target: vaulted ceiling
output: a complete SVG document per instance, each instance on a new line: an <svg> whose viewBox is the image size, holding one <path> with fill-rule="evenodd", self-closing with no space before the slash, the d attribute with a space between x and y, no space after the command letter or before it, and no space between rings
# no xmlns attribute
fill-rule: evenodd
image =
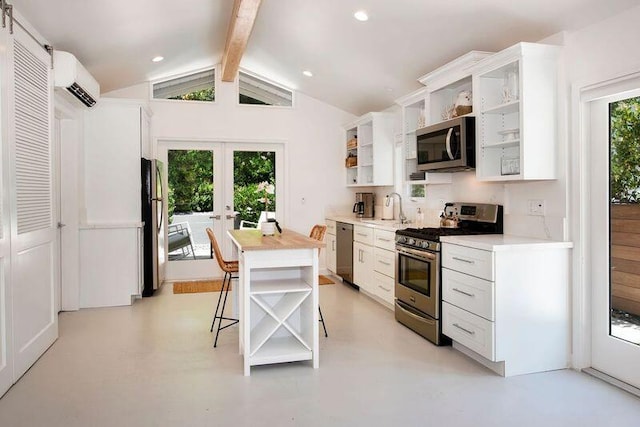
<svg viewBox="0 0 640 427"><path fill-rule="evenodd" d="M396 99L419 87L418 77L471 50L497 51L520 41L536 41L563 30L574 30L638 5L638 0L447 0L263 0L255 26L240 66L355 114L387 108ZM234 0L122 0L100 1L66 0L8 0L57 49L74 53L100 83L103 93L149 80L217 64L221 61ZM355 21L353 12L365 9L370 17L367 22ZM159 55L166 57L161 63L152 63L150 59ZM302 70L311 70L313 77L302 76Z"/></svg>

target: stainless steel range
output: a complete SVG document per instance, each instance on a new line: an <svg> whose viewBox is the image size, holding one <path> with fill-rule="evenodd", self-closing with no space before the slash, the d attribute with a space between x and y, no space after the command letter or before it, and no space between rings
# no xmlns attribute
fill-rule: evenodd
<svg viewBox="0 0 640 427"><path fill-rule="evenodd" d="M409 228L396 231L397 271L395 289L395 316L398 321L437 345L447 345L451 341L441 333L441 274L440 251L440 236L482 234L503 234L503 209L501 205L466 203L448 203L445 208L446 213L454 220L446 222L457 226L449 228Z"/></svg>

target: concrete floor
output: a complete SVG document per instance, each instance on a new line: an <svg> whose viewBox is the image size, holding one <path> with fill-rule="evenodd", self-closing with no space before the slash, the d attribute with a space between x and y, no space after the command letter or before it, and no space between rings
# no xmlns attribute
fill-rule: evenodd
<svg viewBox="0 0 640 427"><path fill-rule="evenodd" d="M317 426L569 426L633 426L640 420L640 399L587 375L568 370L508 378L499 377L449 347L437 348L396 322L392 312L343 284L320 286L322 306L330 337L321 337L320 369L315 370L306 362L252 368L251 377L243 377L236 327L222 331L217 350L213 348L209 327L217 293L173 295L171 287L166 285L157 296L139 301L130 307L90 309L60 314L60 338L0 401L0 426Z"/></svg>

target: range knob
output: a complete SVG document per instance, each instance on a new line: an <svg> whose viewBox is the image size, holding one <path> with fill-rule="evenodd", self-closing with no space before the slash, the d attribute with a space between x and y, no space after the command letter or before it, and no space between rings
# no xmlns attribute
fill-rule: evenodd
<svg viewBox="0 0 640 427"><path fill-rule="evenodd" d="M397 236L397 239L396 239L398 243L406 243L406 237L402 236Z"/></svg>
<svg viewBox="0 0 640 427"><path fill-rule="evenodd" d="M416 244L416 240L414 238L410 238L409 240L408 238L408 244L410 245L414 245Z"/></svg>
<svg viewBox="0 0 640 427"><path fill-rule="evenodd" d="M423 241L422 243L421 241L421 247L423 248L427 248L428 250L429 246L429 242L427 241Z"/></svg>

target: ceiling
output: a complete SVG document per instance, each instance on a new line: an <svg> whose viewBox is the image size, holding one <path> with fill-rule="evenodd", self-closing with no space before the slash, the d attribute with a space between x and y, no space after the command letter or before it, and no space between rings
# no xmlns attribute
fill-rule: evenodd
<svg viewBox="0 0 640 427"><path fill-rule="evenodd" d="M520 41L537 41L563 30L575 30L638 5L638 0L447 0L263 0L252 35L241 63L242 67L357 115L386 108L396 99L420 87L417 78L471 50L498 51ZM106 2L75 0L8 0L56 48L74 53L99 82L103 93L153 79L209 66L221 62L233 0L113 0ZM371 18L366 22L355 21L353 12L365 9ZM166 57L161 63L152 63L150 59L158 55ZM302 76L303 69L313 71L313 77Z"/></svg>

